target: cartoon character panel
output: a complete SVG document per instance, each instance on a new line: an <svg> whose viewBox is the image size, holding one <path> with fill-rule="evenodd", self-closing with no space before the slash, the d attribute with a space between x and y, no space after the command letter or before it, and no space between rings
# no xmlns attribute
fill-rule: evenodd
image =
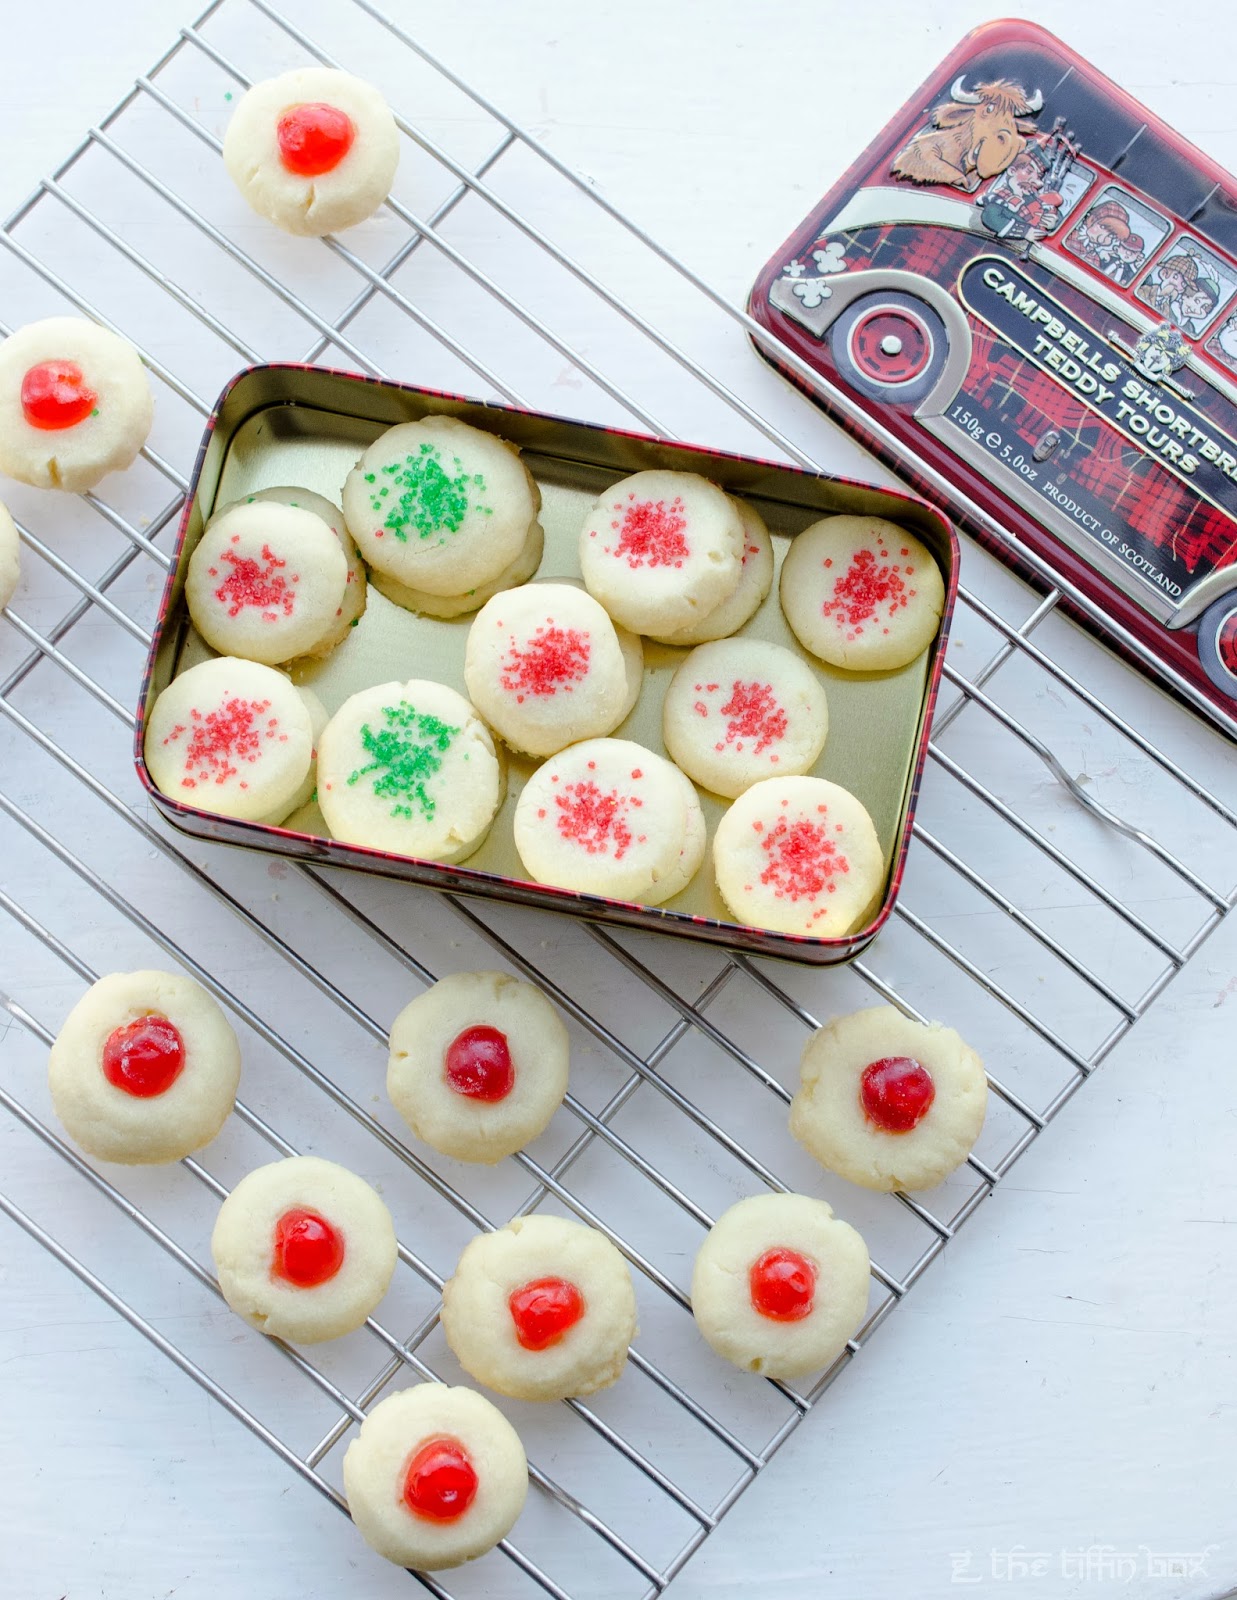
<svg viewBox="0 0 1237 1600"><path fill-rule="evenodd" d="M1117 185L1106 185L1087 208L1076 226L1064 239L1064 248L1121 287L1128 287L1171 231L1169 221Z"/></svg>
<svg viewBox="0 0 1237 1600"><path fill-rule="evenodd" d="M1179 327L1190 337L1198 337L1217 312L1229 304L1237 288L1237 271L1201 242L1183 234L1142 279L1135 290L1136 296L1159 314Z"/></svg>

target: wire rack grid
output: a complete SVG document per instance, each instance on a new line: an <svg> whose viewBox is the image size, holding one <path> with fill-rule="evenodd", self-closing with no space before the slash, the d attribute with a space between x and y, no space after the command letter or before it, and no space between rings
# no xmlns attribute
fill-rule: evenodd
<svg viewBox="0 0 1237 1600"><path fill-rule="evenodd" d="M6 1139L37 1139L58 1160L54 1235L23 1193L0 1193L2 1210L340 1510L340 1453L368 1408L392 1386L423 1377L460 1378L437 1324L438 1292L467 1236L539 1207L577 1217L605 1231L636 1270L642 1329L618 1389L557 1407L508 1407L528 1445L535 1491L513 1539L432 1593L659 1594L1009 1168L1193 957L1237 898L1237 824L1226 745L1199 723L1176 717L1161 749L1140 732L1156 694L1059 615L1060 589L1034 591L971 546L905 890L893 923L866 958L828 975L497 906L230 852L171 834L146 806L129 764L133 700L196 443L212 397L240 361L315 359L675 436L678 412L718 443L811 465L824 425L745 349L746 318L367 0L315 0L290 17L265 0L216 0L0 231L0 300L8 328L35 316L75 310L116 328L141 348L159 392L157 428L140 464L97 496L13 499L31 571L0 643L0 753L9 1030L0 1042ZM397 1218L401 1266L379 1321L313 1357L260 1336L215 1338L209 1316L174 1341L130 1277L131 1253L154 1246L195 1308L218 1304L206 1242L217 1201L256 1162L308 1148L343 1161L381 1185ZM216 1145L167 1173L98 1171L54 1131L43 1069L57 1021L100 970L173 961L229 1008L245 1044L244 1102ZM992 1063L993 1108L977 1151L956 1178L925 1197L869 1195L823 1175L790 1145L784 1122L801 1042L823 1016L877 1001L957 1021ZM499 963L541 985L573 1031L573 1091L545 1137L491 1173L414 1151L377 1096L389 1018L439 972ZM869 1238L874 1262L870 1315L844 1357L810 1387L734 1381L700 1356L686 1291L694 1248L721 1208L762 1187L822 1193ZM271 72L314 60L363 72L419 117L398 122L414 171L380 217L341 240L288 241L250 219L219 170L219 133L237 90ZM614 285L632 257L661 270L654 318ZM622 329L604 366L586 354L604 322ZM1172 849L1143 819L1174 815ZM502 353L501 376L476 350Z"/></svg>

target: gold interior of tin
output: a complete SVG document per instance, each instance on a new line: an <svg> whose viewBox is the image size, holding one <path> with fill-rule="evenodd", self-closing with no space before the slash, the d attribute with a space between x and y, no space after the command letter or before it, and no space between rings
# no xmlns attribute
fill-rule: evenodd
<svg viewBox="0 0 1237 1600"><path fill-rule="evenodd" d="M830 721L828 740L812 772L852 790L873 817L888 868L897 852L919 738L933 647L898 672L856 674L828 666L803 651L785 622L777 596L781 563L793 535L829 512L890 513L926 541L942 566L950 559L937 522L882 491L802 475L767 463L727 460L677 447L654 445L575 424L418 396L312 369L280 374L306 393L253 405L229 428L226 402L202 474L172 602L182 613L150 686L153 696L177 673L213 655L183 613L184 566L213 507L276 484L305 487L338 504L344 479L364 447L394 421L445 410L513 439L542 490L545 554L535 579L579 579L578 534L589 507L609 485L632 470L656 464L701 471L749 500L766 520L773 539L776 569L771 593L741 633L789 648L807 662L826 687ZM475 612L451 621L418 616L395 605L369 586L367 611L345 641L323 660L294 663L293 680L313 690L331 713L360 688L393 680L429 677L467 694L462 673L466 640ZM645 640L645 681L635 708L613 736L631 739L665 756L660 720L665 689L688 651ZM516 802L537 761L507 751L508 795L484 844L464 865L470 868L528 881L513 842L512 820ZM715 884L710 852L695 879L666 908L732 922ZM291 820L297 831L330 838L318 808L311 804ZM699 789L710 838L729 801ZM884 885L857 929L868 926L885 895ZM394 415L385 402L394 394L400 403ZM270 830L270 847L278 852L278 830Z"/></svg>

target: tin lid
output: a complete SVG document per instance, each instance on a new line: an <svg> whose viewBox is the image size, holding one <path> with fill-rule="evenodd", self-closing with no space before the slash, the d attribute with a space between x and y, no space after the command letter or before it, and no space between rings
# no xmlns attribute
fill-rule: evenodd
<svg viewBox="0 0 1237 1600"><path fill-rule="evenodd" d="M1003 20L968 34L764 267L751 294L750 313L777 341L757 340L758 349L928 498L937 500L1003 558L1062 590L1068 608L1140 667L1237 738L1237 182L1054 36L1027 22Z"/></svg>

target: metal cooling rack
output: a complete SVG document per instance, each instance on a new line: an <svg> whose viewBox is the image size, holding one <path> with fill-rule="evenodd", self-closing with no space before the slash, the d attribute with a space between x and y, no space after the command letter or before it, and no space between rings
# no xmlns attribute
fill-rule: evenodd
<svg viewBox="0 0 1237 1600"><path fill-rule="evenodd" d="M30 582L0 641L0 814L11 981L0 1096L14 1140L34 1136L70 1170L55 1192L57 1236L9 1194L0 1208L340 1510L340 1452L371 1402L403 1379L459 1376L437 1328L437 1293L467 1235L543 1205L603 1229L636 1269L643 1329L618 1389L550 1409L509 1407L528 1445L536 1489L512 1540L432 1593L658 1594L1014 1162L1145 1013L1237 900L1237 811L1214 790L1232 789L1231 747L1181 714L1160 749L1139 731L1157 694L1056 614L1061 590L1037 594L971 547L905 891L893 923L864 960L826 975L296 865L272 865L170 834L146 807L130 768L131 707L172 544L192 453L212 396L239 362L283 358L325 361L674 435L673 410L709 406L711 443L773 452L810 467L825 424L743 348L747 319L367 0L298 3L296 24L264 0L217 0L2 228L0 299L10 326L60 310L95 316L142 347L158 391L155 442L105 496L15 498ZM162 1249L187 1295L218 1296L205 1245L216 1202L258 1161L308 1147L381 1181L402 1238L395 1288L365 1332L307 1355L259 1336L174 1342L127 1282L131 1254ZM246 1099L216 1145L168 1173L102 1175L61 1139L51 1123L43 1069L56 1022L101 969L171 962L191 973L228 1007L243 1037ZM979 1149L956 1179L921 1198L867 1195L818 1172L790 1143L784 1121L802 1041L821 1017L877 1000L955 1021L992 1063L993 1108ZM498 962L541 984L573 1027L573 1093L546 1137L490 1174L412 1151L377 1098L389 1018L437 970ZM822 1192L868 1236L874 1259L871 1315L844 1357L812 1387L732 1382L698 1354L685 1289L696 1244L720 1208L761 1186ZM289 241L250 219L220 171L218 136L234 94L251 80L308 60L347 66L383 84L394 107L413 105L398 196L382 217L341 241ZM675 340L608 284L642 252L666 271L656 308ZM624 357L601 369L582 350L606 319L625 324ZM1172 849L1140 818L1173 815ZM505 352L501 376L471 348Z"/></svg>

